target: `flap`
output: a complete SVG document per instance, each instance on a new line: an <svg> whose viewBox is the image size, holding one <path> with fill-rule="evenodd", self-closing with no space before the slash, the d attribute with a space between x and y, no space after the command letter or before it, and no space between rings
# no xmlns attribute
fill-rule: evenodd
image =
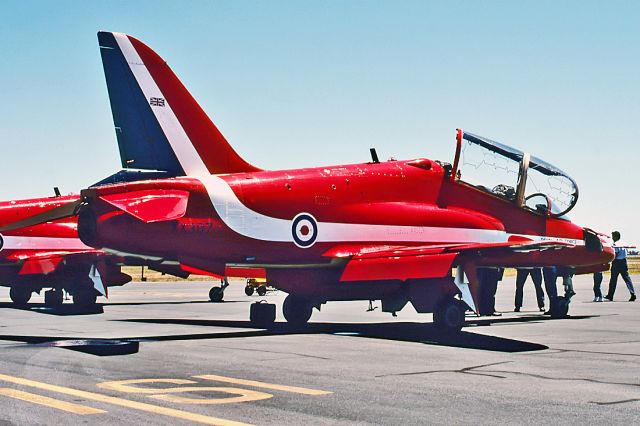
<svg viewBox="0 0 640 426"><path fill-rule="evenodd" d="M189 196L189 191L175 190L155 189L157 190L144 190L112 194L100 196L100 199L146 223L165 221L179 219L185 215Z"/></svg>

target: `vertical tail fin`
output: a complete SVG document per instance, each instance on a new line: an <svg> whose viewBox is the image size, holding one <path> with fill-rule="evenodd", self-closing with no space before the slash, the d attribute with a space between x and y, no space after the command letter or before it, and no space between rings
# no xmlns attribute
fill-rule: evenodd
<svg viewBox="0 0 640 426"><path fill-rule="evenodd" d="M122 167L166 171L174 175L191 175L260 171L240 157L231 146L162 58L146 45L133 37L121 33L99 32L98 37L122 163Z"/></svg>

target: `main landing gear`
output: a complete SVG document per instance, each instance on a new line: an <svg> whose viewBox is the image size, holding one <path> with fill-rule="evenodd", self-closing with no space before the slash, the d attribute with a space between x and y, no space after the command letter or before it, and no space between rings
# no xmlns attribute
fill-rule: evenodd
<svg viewBox="0 0 640 426"><path fill-rule="evenodd" d="M288 323L295 325L302 325L308 322L312 314L313 305L308 300L294 295L288 295L283 304L283 314Z"/></svg>
<svg viewBox="0 0 640 426"><path fill-rule="evenodd" d="M306 324L312 315L313 305L309 300L290 294L286 298L283 304L283 315L289 324L298 326ZM275 320L275 304L262 302L251 303L250 314L250 321L255 324L262 327L271 325Z"/></svg>
<svg viewBox="0 0 640 426"><path fill-rule="evenodd" d="M465 322L465 313L468 308L466 303L460 300L453 298L447 298L439 303L436 307L433 313L433 321L436 328L445 333L458 332L461 330Z"/></svg>
<svg viewBox="0 0 640 426"><path fill-rule="evenodd" d="M13 285L10 289L10 297L14 305L22 307L27 305L30 299L33 292L31 288L19 285Z"/></svg>

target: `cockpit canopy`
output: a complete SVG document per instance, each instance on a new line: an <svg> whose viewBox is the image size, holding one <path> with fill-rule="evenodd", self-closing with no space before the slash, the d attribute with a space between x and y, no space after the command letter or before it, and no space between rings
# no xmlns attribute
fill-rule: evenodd
<svg viewBox="0 0 640 426"><path fill-rule="evenodd" d="M574 207L578 198L578 187L574 180L560 169L534 156L495 141L476 135L458 130L456 157L454 162L452 178L474 186L478 188L514 202L519 206L539 213L556 217L564 215Z"/></svg>

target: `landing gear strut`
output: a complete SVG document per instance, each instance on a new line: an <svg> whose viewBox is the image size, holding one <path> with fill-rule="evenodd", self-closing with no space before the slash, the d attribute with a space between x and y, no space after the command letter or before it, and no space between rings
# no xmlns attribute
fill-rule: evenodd
<svg viewBox="0 0 640 426"><path fill-rule="evenodd" d="M301 325L308 322L312 314L313 305L309 301L303 298L289 294L286 298L283 304L283 314L288 323L295 325Z"/></svg>
<svg viewBox="0 0 640 426"><path fill-rule="evenodd" d="M222 302L224 297L224 291L229 285L227 278L225 277L221 282L221 287L215 286L210 289L209 294L210 301L215 303Z"/></svg>
<svg viewBox="0 0 640 426"><path fill-rule="evenodd" d="M438 304L433 313L433 320L435 325L440 331L448 333L459 332L465 324L465 313L468 307L465 302L452 298L447 298Z"/></svg>

